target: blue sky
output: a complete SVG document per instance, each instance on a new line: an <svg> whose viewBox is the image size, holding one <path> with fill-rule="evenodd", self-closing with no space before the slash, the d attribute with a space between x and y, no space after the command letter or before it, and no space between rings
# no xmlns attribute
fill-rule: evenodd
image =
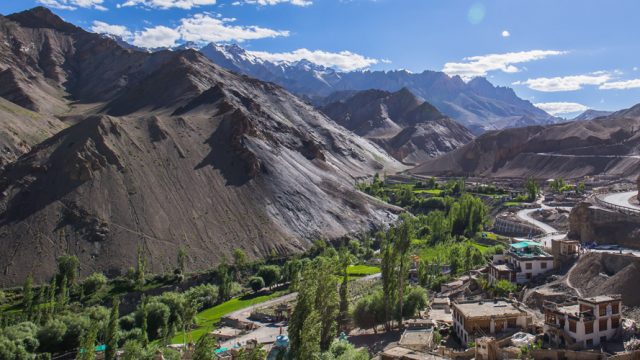
<svg viewBox="0 0 640 360"><path fill-rule="evenodd" d="M476 1L454 0L0 0L0 13L6 14L45 4L66 20L89 30L118 33L131 42L144 46L162 46L190 40L202 43L210 41L239 43L245 48L272 59L293 60L304 57L316 62L348 70L359 68L382 69L406 69L410 71L441 70L466 77L485 76L494 84L512 87L518 95L562 116L572 116L558 111L580 111L586 107L605 110L618 110L640 102L640 28L637 24L640 2L636 0L496 0Z"/></svg>

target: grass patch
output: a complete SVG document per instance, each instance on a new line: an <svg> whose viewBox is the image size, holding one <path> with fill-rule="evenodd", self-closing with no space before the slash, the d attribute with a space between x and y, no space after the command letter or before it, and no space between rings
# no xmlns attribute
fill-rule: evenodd
<svg viewBox="0 0 640 360"><path fill-rule="evenodd" d="M375 266L361 265L352 265L347 268L347 272L348 276L353 277L362 277L371 275L376 274L381 272L380 268Z"/></svg>
<svg viewBox="0 0 640 360"><path fill-rule="evenodd" d="M504 201L503 206L508 207L513 207L520 206L524 203L520 202L510 201L509 202L505 202Z"/></svg>
<svg viewBox="0 0 640 360"><path fill-rule="evenodd" d="M413 193L419 194L424 193L436 196L440 196L443 192L443 190L439 189L418 189L413 191L415 192Z"/></svg>
<svg viewBox="0 0 640 360"><path fill-rule="evenodd" d="M242 297L232 299L228 301L208 309L204 310L196 315L196 319L198 326L196 329L190 331L191 340L195 342L203 335L212 330L215 325L225 316L233 312L280 297L287 293L284 291L278 291L273 293L265 295L246 295ZM171 343L182 343L186 340L189 341L189 336L186 336L182 331L171 339Z"/></svg>

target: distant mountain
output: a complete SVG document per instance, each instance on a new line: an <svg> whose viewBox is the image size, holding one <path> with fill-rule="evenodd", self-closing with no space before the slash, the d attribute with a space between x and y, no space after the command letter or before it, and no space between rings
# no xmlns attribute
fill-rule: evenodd
<svg viewBox="0 0 640 360"><path fill-rule="evenodd" d="M315 104L326 104L323 98L337 91L344 91L378 89L393 92L405 88L437 107L440 111L477 133L493 129L555 123L557 119L538 108L528 101L520 99L511 88L494 86L484 78L475 78L467 83L457 76L451 77L442 72L428 71L416 74L405 71L365 71L341 72L305 61L273 63L260 58L236 45L221 45L211 44L201 49L201 52L215 63L228 69L260 79L276 83Z"/></svg>
<svg viewBox="0 0 640 360"><path fill-rule="evenodd" d="M450 151L467 143L473 139L471 132L463 126L447 117L430 104L417 97L407 89L404 88L394 93L379 90L368 90L356 93L350 97L326 105L320 109L339 124L358 134L374 141L384 148L397 159L406 163L416 164Z"/></svg>
<svg viewBox="0 0 640 360"><path fill-rule="evenodd" d="M583 121L592 120L599 117L610 116L614 112L608 111L603 111L590 109L585 111L571 120L572 121Z"/></svg>
<svg viewBox="0 0 640 360"><path fill-rule="evenodd" d="M396 220L400 210L355 190L354 180L387 171L393 173L406 168L375 144L348 131L279 86L238 75L219 67L195 50L143 52L121 47L115 40L87 32L63 21L47 9L41 7L0 18L0 116L13 116L0 124L0 140L10 131L17 138L23 138L23 128L11 129L16 123L39 135L20 150L26 153L0 170L0 241L6 251L0 251L0 287L20 284L29 273L41 282L51 277L56 271L56 258L68 252L80 258L82 276L98 270L111 275L121 274L136 263L136 248L143 248L151 271L160 272L172 267L177 249L183 246L188 253L190 270L210 268L241 248L251 257L302 251L318 238L334 239L384 226ZM49 120L60 117L72 125L67 128Z"/></svg>
<svg viewBox="0 0 640 360"><path fill-rule="evenodd" d="M429 160L409 171L420 175L472 176L515 178L533 177L539 179L545 179L561 177L578 179L595 175L606 175L635 180L640 173L640 104L635 107L592 120L565 123L546 126L536 126L487 132L466 145L435 159Z"/></svg>

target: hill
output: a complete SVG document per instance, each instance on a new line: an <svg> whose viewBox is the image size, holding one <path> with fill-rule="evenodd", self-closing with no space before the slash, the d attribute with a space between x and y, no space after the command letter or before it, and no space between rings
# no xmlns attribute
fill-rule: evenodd
<svg viewBox="0 0 640 360"><path fill-rule="evenodd" d="M194 50L147 53L123 48L114 40L86 32L67 23L43 7L0 18L1 35L15 44L1 51L0 66L18 80L2 97L43 114L54 114L74 124L43 141L0 173L0 238L6 250L0 253L1 286L16 285L30 272L39 282L54 274L56 258L66 252L80 257L82 275L99 270L115 276L136 263L136 249L141 246L147 255L151 272L171 269L179 247L184 247L189 255L191 270L210 268L239 248L253 257L301 251L319 237L334 239L394 222L399 210L354 190L354 179L379 172L400 170L404 167L375 145L351 133L278 86L236 75L220 68ZM21 51L30 44L29 52Z"/></svg>
<svg viewBox="0 0 640 360"><path fill-rule="evenodd" d="M640 172L640 104L632 108L590 121L572 122L547 126L537 126L489 132L480 136L465 146L435 159L430 160L411 170L412 173L426 175L479 176L513 178L533 177L539 179L562 178L581 178L587 176L602 174L635 180Z"/></svg>
<svg viewBox="0 0 640 360"><path fill-rule="evenodd" d="M466 128L447 117L430 104L412 94L408 89L404 88L394 93L378 90L371 90L359 92L344 100L336 101L325 106L320 109L339 124L358 134L374 141L384 148L397 159L406 163L420 163L430 158L443 154L463 145L472 140L473 136Z"/></svg>

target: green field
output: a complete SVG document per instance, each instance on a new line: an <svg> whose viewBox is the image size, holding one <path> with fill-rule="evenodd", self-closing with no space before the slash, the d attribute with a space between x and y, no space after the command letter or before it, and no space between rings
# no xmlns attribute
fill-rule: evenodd
<svg viewBox="0 0 640 360"><path fill-rule="evenodd" d="M223 317L233 312L280 297L286 294L283 290L266 295L253 296L249 295L239 298L235 298L223 303L202 311L196 315L197 328L191 331L190 332L193 342L197 341L201 336L213 329L214 325L218 323L221 319ZM189 340L188 336L185 337L182 331L172 338L171 343L182 343Z"/></svg>
<svg viewBox="0 0 640 360"><path fill-rule="evenodd" d="M417 189L413 192L417 194L424 193L436 196L440 196L442 194L443 190L437 189Z"/></svg>
<svg viewBox="0 0 640 360"><path fill-rule="evenodd" d="M361 265L352 265L347 268L347 272L348 276L353 277L362 277L380 273L380 268L375 266Z"/></svg>
<svg viewBox="0 0 640 360"><path fill-rule="evenodd" d="M505 202L504 201L503 206L510 207L520 206L524 203L520 202L508 201L510 202Z"/></svg>

